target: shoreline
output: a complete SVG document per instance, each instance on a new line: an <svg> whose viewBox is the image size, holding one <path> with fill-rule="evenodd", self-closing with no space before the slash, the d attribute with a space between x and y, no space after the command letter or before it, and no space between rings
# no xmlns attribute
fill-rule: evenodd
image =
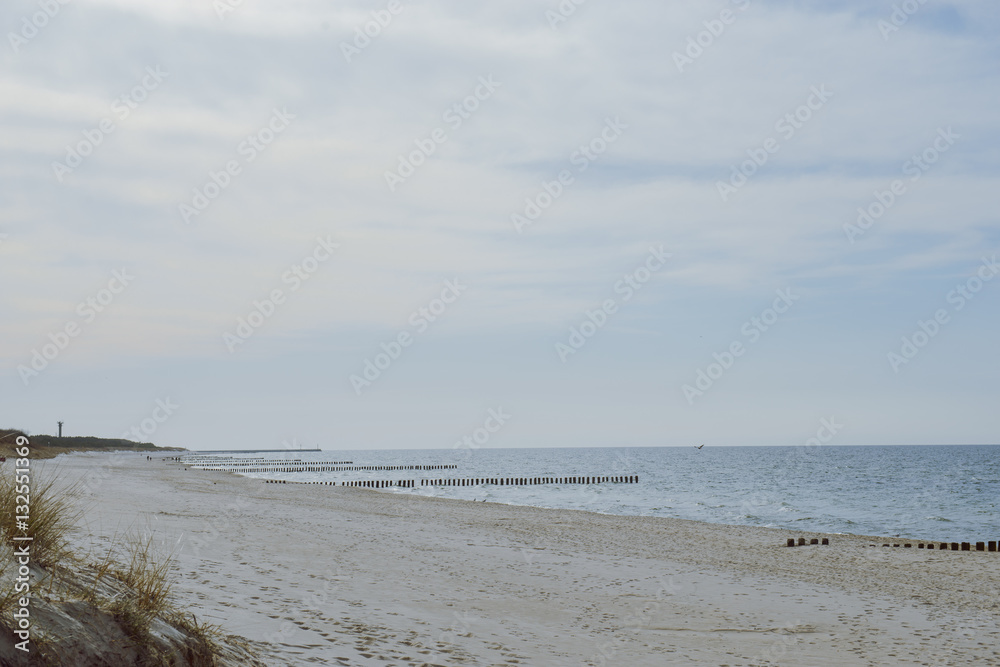
<svg viewBox="0 0 1000 667"><path fill-rule="evenodd" d="M289 485L337 488L347 488L406 498L415 497L432 500L463 503L472 503L503 506L532 508L542 510L574 512L611 517L636 518L684 522L706 526L715 526L735 529L748 528L787 533L784 537L805 538L857 538L880 547L887 541L894 543L910 543L913 549L921 542L934 544L934 550L939 550L937 545L951 542L946 540L911 537L902 535L892 536L816 531L747 524L732 524L677 517L629 514L620 514L590 509L549 507L540 505L487 500L433 496L395 492L388 488L343 487L316 482L276 481L270 478L254 478L229 471L211 471L197 470L197 472L220 472L251 481L269 483L285 483ZM975 540L973 540L971 551L975 551Z"/></svg>
<svg viewBox="0 0 1000 667"><path fill-rule="evenodd" d="M721 448L673 453L667 448L657 448L648 456L628 447L603 447L592 455L583 450L564 459L557 449L516 452L499 447L471 453L453 449L450 457L430 450L414 455L392 454L386 450L286 457L303 461L286 466L255 465L253 458L217 466L249 475L298 481L382 487L391 479L402 487L417 486L415 492L434 496L581 509L618 514L662 516L733 525L749 525L836 534L879 536L906 536L918 541L951 542L995 541L998 536L997 514L988 499L1000 492L994 470L1000 450L993 447L935 448L842 448L840 452L802 448ZM614 482L575 484L573 476L627 475L641 474L642 483L620 487ZM407 464L457 463L461 470L405 474ZM976 491L962 480L975 469L983 481ZM365 464L340 468L331 461L338 456ZM527 487L513 476L528 477Z"/></svg>
<svg viewBox="0 0 1000 667"><path fill-rule="evenodd" d="M93 504L74 539L79 547L100 543L125 526L143 527L178 554L176 597L181 604L230 632L272 643L278 664L306 664L311 658L333 664L380 664L379 655L400 665L644 664L930 664L929 650L1000 665L1000 633L996 619L1000 590L1000 554L876 547L887 538L708 523L684 519L631 516L381 492L367 489L307 484L272 484L227 472L190 470L139 455L111 464L106 456L64 456L52 462L68 479L87 475L104 480L90 491ZM787 537L829 538L832 544L787 548Z"/></svg>
<svg viewBox="0 0 1000 667"><path fill-rule="evenodd" d="M591 509L564 507L555 507L509 502L416 494L411 494L393 491L391 487L387 488L340 487L336 484L329 484L322 482L302 482L261 477L256 478L230 471L192 469L198 472L222 472L250 481L277 484L334 488L351 488L407 498L415 497L471 503L483 503L516 507L527 507L539 509L572 511L604 516L658 519L689 522L709 526L723 526L733 528L756 528L789 533L786 537L793 536L797 538L803 536L822 538L844 537L849 538L863 538L879 547L886 542L901 543L909 542L915 549L919 543L932 543L937 551L940 544L951 544L954 540L901 535L892 536L856 533L831 532L748 524L734 524L668 516L628 514L621 514ZM957 542L969 542L974 552L976 543L980 539L964 539ZM1000 540L1000 527L995 534L990 536ZM1000 551L1000 541L997 550Z"/></svg>

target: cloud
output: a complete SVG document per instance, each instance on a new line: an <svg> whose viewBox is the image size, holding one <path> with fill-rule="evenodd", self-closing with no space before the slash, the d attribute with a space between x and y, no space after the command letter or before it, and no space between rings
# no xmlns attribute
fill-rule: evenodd
<svg viewBox="0 0 1000 667"><path fill-rule="evenodd" d="M342 248L239 353L275 361L297 341L352 354L344 369L399 328L448 279L460 277L471 290L435 333L479 350L502 331L529 340L544 353L581 312L599 302L652 244L664 244L675 254L671 264L613 326L616 343L600 353L634 370L631 337L692 335L700 319L718 325L722 342L775 288L798 284L834 311L858 300L858 284L893 290L912 276L952 274L996 246L997 218L992 214L997 162L995 8L984 2L924 6L885 40L877 24L892 13L892 5L848 2L585 3L553 29L547 16L559 3L514 2L484 7L458 2L404 2L388 21L379 3L242 2L220 17L208 2L73 1L21 48L0 54L1 173L7 186L0 209L0 256L4 278L18 288L0 294L7 343L0 356L9 373L117 269L126 265L138 275L127 296L58 363L65 369L93 369L125 356L138 364L230 358L221 338L263 295L283 286L282 274L308 254L319 236L332 235ZM853 245L843 230L895 179L909 179L904 164L932 145L941 127L961 135ZM565 170L573 179L521 234L510 221ZM718 189L771 138L780 147L724 202ZM106 118L115 126L60 183L55 168ZM437 131L446 137L393 192L385 180ZM240 169L206 208L185 222L182 211L234 161ZM170 73L123 117L114 105L139 85L150 67ZM254 136L262 142L276 109L295 117L252 158L240 149ZM500 83L454 126L446 114L475 94L484 76ZM15 33L38 6L18 0L0 10L2 24ZM833 94L805 120L789 121L823 86ZM684 377L700 362L677 354L670 360L670 377ZM696 58L679 70L675 57L706 32ZM626 126L614 143L598 141L610 118ZM380 18L384 21L360 48L354 30ZM870 341L855 341L856 358L879 358ZM958 364L975 363L959 349L940 352ZM604 146L593 160L579 161L582 148ZM593 405L609 398L593 388L583 401ZM774 383L805 381L786 368ZM510 363L484 353L483 368ZM736 17L715 35L722 10ZM879 305L861 300L858 309L875 313ZM360 49L348 63L342 43ZM761 358L786 364L776 351ZM434 369L414 362L423 378ZM674 392L673 383L649 391Z"/></svg>

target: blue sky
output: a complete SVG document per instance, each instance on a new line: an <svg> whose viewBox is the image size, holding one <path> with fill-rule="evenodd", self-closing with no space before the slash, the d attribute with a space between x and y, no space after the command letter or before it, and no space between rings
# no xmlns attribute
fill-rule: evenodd
<svg viewBox="0 0 1000 667"><path fill-rule="evenodd" d="M799 2L583 2L559 21L559 2L509 2L480 7L457 1L344 3L78 0L65 4L11 0L0 11L6 42L0 50L0 276L2 425L51 434L62 419L67 434L116 437L137 427L145 440L196 449L281 448L283 442L342 449L451 447L500 407L511 417L484 447L803 444L831 417L843 426L829 444L997 443L999 284L991 261L1000 248L997 212L1000 10L991 2ZM858 208L879 214L859 233Z"/></svg>

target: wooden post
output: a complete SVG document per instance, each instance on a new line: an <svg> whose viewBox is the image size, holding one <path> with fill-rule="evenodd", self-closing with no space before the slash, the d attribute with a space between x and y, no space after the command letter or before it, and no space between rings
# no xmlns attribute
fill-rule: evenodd
<svg viewBox="0 0 1000 667"><path fill-rule="evenodd" d="M822 538L821 543L823 545L829 545L829 538Z"/></svg>
<svg viewBox="0 0 1000 667"><path fill-rule="evenodd" d="M798 545L801 546L805 545L807 543L806 542L805 538L801 537L799 538L798 539Z"/></svg>
<svg viewBox="0 0 1000 667"><path fill-rule="evenodd" d="M819 539L817 538L812 538L810 541L810 545L818 545L819 543Z"/></svg>
<svg viewBox="0 0 1000 667"><path fill-rule="evenodd" d="M961 542L961 550L964 551L970 551L970 543L963 542L962 544Z"/></svg>
<svg viewBox="0 0 1000 667"><path fill-rule="evenodd" d="M794 547L795 545L795 539L793 538L788 538L787 540L787 544L786 546L790 547Z"/></svg>
<svg viewBox="0 0 1000 667"><path fill-rule="evenodd" d="M976 545L976 551L985 551L985 543L983 542L977 542Z"/></svg>
<svg viewBox="0 0 1000 667"><path fill-rule="evenodd" d="M954 551L958 551L959 549L959 543L951 543L951 550Z"/></svg>
<svg viewBox="0 0 1000 667"><path fill-rule="evenodd" d="M997 542L995 541L989 541L988 544L988 551L991 552L995 552L997 549Z"/></svg>

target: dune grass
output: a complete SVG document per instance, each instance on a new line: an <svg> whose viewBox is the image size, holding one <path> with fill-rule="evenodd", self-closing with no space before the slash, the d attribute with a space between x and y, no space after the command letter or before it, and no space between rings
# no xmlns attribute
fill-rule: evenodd
<svg viewBox="0 0 1000 667"><path fill-rule="evenodd" d="M67 554L67 536L82 515L83 510L78 501L77 485L64 485L58 475L40 476L34 468L28 477L31 483L25 484L25 476L16 475L12 460L0 465L0 537L5 543L12 544L15 536L27 535L33 538L30 543L32 562L44 567L56 566ZM28 518L26 531L20 528L16 517L27 496Z"/></svg>
<svg viewBox="0 0 1000 667"><path fill-rule="evenodd" d="M0 546L0 618L6 619L9 611L19 596L15 588L14 575L13 570L8 568L8 564L14 562L14 550L12 545L5 540Z"/></svg>
<svg viewBox="0 0 1000 667"><path fill-rule="evenodd" d="M189 640L184 650L197 660L192 664L214 664L215 639L221 634L217 627L198 623L192 614L183 614L170 605L171 569L175 562L174 553L163 553L156 545L153 534L133 531L115 535L106 551L102 547L98 556L73 553L69 546L69 535L83 515L79 486L67 483L57 475L40 474L36 467L31 470L30 494L20 493L24 484L17 484L13 462L0 463L0 586L0 626L11 627L10 610L17 598L12 584L17 568L12 537L26 535L31 536L31 562L40 568L33 571L40 578L33 583L33 590L42 595L47 585L48 593L62 599L80 599L112 615L138 647L146 665L172 665L169 656L161 655L150 630L153 620L159 617L185 633ZM17 505L23 504L25 494L28 498L28 530L19 527L16 518Z"/></svg>
<svg viewBox="0 0 1000 667"><path fill-rule="evenodd" d="M128 587L127 592L115 600L114 611L127 611L134 620L142 621L147 627L152 618L167 610L171 584L170 577L170 570L174 560L172 554L162 555L154 548L153 535L143 536L135 533L126 536L121 547L123 552L120 565L112 568L113 575Z"/></svg>

